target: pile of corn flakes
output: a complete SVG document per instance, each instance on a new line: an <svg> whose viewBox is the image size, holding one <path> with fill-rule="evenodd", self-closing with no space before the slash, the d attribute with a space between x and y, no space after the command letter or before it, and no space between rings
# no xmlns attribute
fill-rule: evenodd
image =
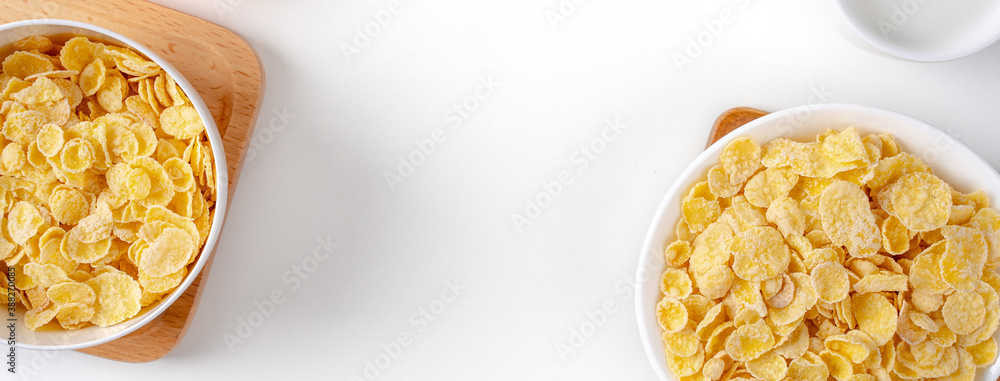
<svg viewBox="0 0 1000 381"><path fill-rule="evenodd" d="M141 308L159 300L182 282L208 236L216 197L214 158L199 115L179 86L158 65L130 49L75 36L60 45L47 37L33 36L14 43L13 52L3 59L0 77L0 150L0 260L16 274L14 284L0 283L7 288L16 288L17 301L26 308L25 323L33 331L54 321L65 330L77 330L92 324L105 328L137 315Z"/></svg>
<svg viewBox="0 0 1000 381"><path fill-rule="evenodd" d="M682 217L676 229L677 239L664 250L667 267L661 278L662 299L654 311L661 327L667 366L682 380L892 380L907 379L973 380L977 370L995 362L998 342L992 337L1000 324L1000 273L1000 217L982 190L964 195L936 176L920 158L902 151L892 135L860 135L853 127L840 131L829 130L808 144L778 137L762 147L749 137L736 138L723 149L719 163L708 171L707 180L694 185L682 202Z"/></svg>

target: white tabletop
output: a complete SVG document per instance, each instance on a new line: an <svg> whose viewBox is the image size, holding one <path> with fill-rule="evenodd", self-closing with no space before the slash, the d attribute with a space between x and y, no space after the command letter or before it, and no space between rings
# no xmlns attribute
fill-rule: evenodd
<svg viewBox="0 0 1000 381"><path fill-rule="evenodd" d="M165 358L148 364L124 364L80 354L19 351L18 369L23 379L158 379L513 380L655 380L640 343L631 289L640 247L657 204L680 172L703 148L711 122L727 107L749 106L772 111L813 102L856 103L904 112L947 130L994 165L1000 164L996 108L1000 101L1000 44L952 63L916 64L877 55L857 46L830 1L513 0L485 2L427 0L355 1L157 0L162 4L222 25L245 37L257 50L268 78L255 133L256 155L245 164L197 314L181 344Z"/></svg>

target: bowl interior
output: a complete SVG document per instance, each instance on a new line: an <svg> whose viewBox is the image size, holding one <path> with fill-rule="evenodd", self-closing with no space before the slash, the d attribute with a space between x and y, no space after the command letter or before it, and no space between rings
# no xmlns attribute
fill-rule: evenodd
<svg viewBox="0 0 1000 381"><path fill-rule="evenodd" d="M1000 191L1000 176L991 166L945 132L914 118L893 112L861 106L831 104L793 108L771 114L751 122L726 136L703 152L680 176L667 193L657 210L643 246L637 273L636 294L637 317L641 338L651 364L661 380L677 380L666 367L660 328L654 316L655 306L660 301L659 276L665 267L662 257L665 246L676 239L674 229L681 216L680 200L694 184L703 180L709 168L718 162L718 155L728 142L740 136L749 136L761 144L778 137L787 137L802 141L814 141L816 136L829 128L840 130L850 126L856 127L861 134L876 133L890 133L896 138L903 150L918 156L930 165L935 173L962 193L981 189L989 193L991 204L996 205ZM988 368L979 369L976 380L993 380L1000 376L1000 363L995 363Z"/></svg>
<svg viewBox="0 0 1000 381"><path fill-rule="evenodd" d="M838 0L848 23L868 42L880 50L900 58L917 61L930 62L951 60L973 53L995 42L1000 36L1000 0L959 0L945 1L913 0Z"/></svg>
<svg viewBox="0 0 1000 381"><path fill-rule="evenodd" d="M216 170L217 202L208 239L198 259L183 282L175 290L158 301L144 308L134 317L118 324L104 328L92 325L79 330L73 331L43 327L36 331L31 331L24 325L24 306L19 306L16 312L16 345L20 348L43 350L62 350L79 349L101 344L123 336L141 327L158 316L183 293L198 275L210 256L220 233L228 196L228 176L222 141L212 117L196 90L171 66L149 49L113 32L91 25L67 20L30 20L0 25L0 56L5 56L12 51L11 43L33 35L56 36L82 35L110 44L130 47L158 63L177 83L189 98L204 122L215 159Z"/></svg>

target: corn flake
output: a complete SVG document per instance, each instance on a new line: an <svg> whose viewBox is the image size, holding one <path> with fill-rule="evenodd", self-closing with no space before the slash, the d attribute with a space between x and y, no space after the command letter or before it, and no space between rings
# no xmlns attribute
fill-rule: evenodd
<svg viewBox="0 0 1000 381"><path fill-rule="evenodd" d="M665 332L679 332L685 327L688 321L688 314L685 306L680 302L675 299L668 297L664 297L657 305L657 312L658 322Z"/></svg>
<svg viewBox="0 0 1000 381"><path fill-rule="evenodd" d="M682 300L691 294L692 290L692 282L686 271L677 269L666 269L661 276L661 291L663 295L672 297L678 300ZM192 238L186 233L178 229L173 229L183 234L183 238ZM180 247L183 249L187 249L187 247ZM182 237L179 233L177 237Z"/></svg>
<svg viewBox="0 0 1000 381"><path fill-rule="evenodd" d="M894 333L896 333L897 317L897 313L896 309L890 301L880 294L874 293L855 295L852 301L852 311L858 325L858 329L867 334L879 346L884 345L892 339Z"/></svg>
<svg viewBox="0 0 1000 381"><path fill-rule="evenodd" d="M665 350L675 356L682 357L689 357L695 355L701 346L701 344L698 338L690 327L686 327L682 331L676 332L664 332L662 339L665 345Z"/></svg>
<svg viewBox="0 0 1000 381"><path fill-rule="evenodd" d="M984 301L980 294L973 292L957 292L948 296L942 307L942 314L945 322L950 330L956 334L961 335L970 333L977 329L984 322L986 311Z"/></svg>
<svg viewBox="0 0 1000 381"><path fill-rule="evenodd" d="M911 230L919 232L933 230L945 225L950 217L951 201L950 188L944 181L930 173L918 172L904 175L894 182L890 190L891 214L895 215L905 227Z"/></svg>
<svg viewBox="0 0 1000 381"><path fill-rule="evenodd" d="M819 356L812 352L807 352L801 357L794 358L789 364L787 375L789 379L793 380L812 381L824 381L828 379L829 375L829 371L827 365Z"/></svg>
<svg viewBox="0 0 1000 381"><path fill-rule="evenodd" d="M969 292L974 290L978 285L988 254L988 248L982 234L978 229L951 226L947 226L941 230L946 240L945 252L941 256L940 266L942 279L957 290Z"/></svg>
<svg viewBox="0 0 1000 381"><path fill-rule="evenodd" d="M172 106L163 110L160 116L160 125L164 132L178 139L191 139L203 132L205 128L196 110L190 106Z"/></svg>
<svg viewBox="0 0 1000 381"><path fill-rule="evenodd" d="M693 356L683 357L676 356L669 352L666 353L666 362L668 366L674 374L680 377L685 377L693 375L700 371L704 363L704 351L699 345L697 351Z"/></svg>
<svg viewBox="0 0 1000 381"><path fill-rule="evenodd" d="M845 334L835 334L827 337L824 342L824 347L831 352L837 353L854 364L859 364L869 357L871 350L863 341L856 336Z"/></svg>
<svg viewBox="0 0 1000 381"><path fill-rule="evenodd" d="M787 196L798 180L798 176L791 169L785 168L768 168L753 176L746 184L744 191L744 195L749 203L757 207L763 208L767 208L773 200Z"/></svg>
<svg viewBox="0 0 1000 381"><path fill-rule="evenodd" d="M689 242L682 240L672 242L664 251L664 254L666 263L675 268L683 266L687 262L692 250Z"/></svg>
<svg viewBox="0 0 1000 381"><path fill-rule="evenodd" d="M26 312L24 316L26 326L32 330L36 330L52 321L56 317L57 313L54 309L33 309Z"/></svg>
<svg viewBox="0 0 1000 381"><path fill-rule="evenodd" d="M774 224L786 239L789 237L795 237L804 236L806 225L805 215L795 200L788 197L784 197L772 201L767 209L766 216L767 222Z"/></svg>
<svg viewBox="0 0 1000 381"><path fill-rule="evenodd" d="M998 347L996 339L992 337L980 343L965 348L973 359L976 366L981 368L986 367L994 362L996 359L998 351Z"/></svg>
<svg viewBox="0 0 1000 381"><path fill-rule="evenodd" d="M824 350L819 353L819 356L826 365L829 371L829 375L839 380L846 380L854 374L854 368L852 363L844 356L838 353L828 350Z"/></svg>
<svg viewBox="0 0 1000 381"><path fill-rule="evenodd" d="M80 74L79 83L79 87L83 95L89 97L94 96L103 86L107 78L107 69L103 61L99 59L96 59L84 67L84 68Z"/></svg>
<svg viewBox="0 0 1000 381"><path fill-rule="evenodd" d="M818 293L817 297L821 300L828 303L835 303L840 301L847 297L850 290L850 285L847 270L841 265L835 262L823 262L812 269L811 276L811 281L814 288Z"/></svg>
<svg viewBox="0 0 1000 381"><path fill-rule="evenodd" d="M721 215L721 210L715 195L708 190L708 186L706 182L702 182L695 186L684 199L682 203L682 211L685 220L690 230L694 233L699 233L704 230Z"/></svg>
<svg viewBox="0 0 1000 381"><path fill-rule="evenodd" d="M704 278L708 271L717 266L724 265L728 265L731 255L728 248L733 239L733 232L729 225L719 222L710 224L708 228L693 241L693 249L689 260L690 264L690 272L693 276L696 286L699 287L704 283Z"/></svg>
<svg viewBox="0 0 1000 381"><path fill-rule="evenodd" d="M25 201L18 201L10 210L7 216L7 229L13 242L20 245L24 245L28 240L36 235L45 222L39 209L34 205Z"/></svg>
<svg viewBox="0 0 1000 381"><path fill-rule="evenodd" d="M780 381L787 375L788 369L785 359L771 351L764 354L753 360L746 362L745 366L752 376L767 381Z"/></svg>
<svg viewBox="0 0 1000 381"><path fill-rule="evenodd" d="M24 275L30 278L33 285L38 288L42 295L45 295L42 290L57 284L70 281L64 270L57 266L49 264L40 265L36 263L27 263L22 270Z"/></svg>
<svg viewBox="0 0 1000 381"><path fill-rule="evenodd" d="M37 52L17 51L6 57L3 62L3 73L15 77L22 79L34 74L55 71L55 66L51 61L48 56Z"/></svg>
<svg viewBox="0 0 1000 381"><path fill-rule="evenodd" d="M662 299L657 309L669 366L681 380L886 380L913 379L972 380L976 367L989 367L997 357L996 331L1000 323L1000 277L996 271L1000 258L1000 214L991 208L986 192L960 193L939 178L918 157L904 151L891 135L859 135L853 127L842 131L828 130L812 142L802 143L779 137L760 146L750 138L738 138L724 148L718 164L710 168L707 180L695 185L681 203L683 218L677 223L677 240L665 248L666 269L661 278ZM171 226L184 231L187 222L176 218L207 215L196 192L214 193L204 182L211 178L209 150L197 143L181 146L161 138L157 150L163 161L178 158L167 167L177 195L162 209L175 216L169 224L156 222L138 233L134 258L140 262L153 237ZM145 98L169 108L171 83L164 79L147 79ZM182 191L189 178L185 165L189 165L194 191ZM204 238L200 224L190 236ZM30 157L43 156L28 147Z"/></svg>
<svg viewBox="0 0 1000 381"><path fill-rule="evenodd" d="M889 291L900 292L908 290L908 277L903 274L887 271L881 271L878 273L874 273L866 275L859 280L853 287L854 291L858 293L869 293Z"/></svg>
<svg viewBox="0 0 1000 381"><path fill-rule="evenodd" d="M77 302L72 302L59 305L55 308L55 318L59 323L61 327L67 330L77 330L86 326L94 316L95 312L95 308L89 304Z"/></svg>
<svg viewBox="0 0 1000 381"><path fill-rule="evenodd" d="M138 282L124 273L108 272L96 276L85 283L95 290L96 295L95 314L90 321L101 327L106 327L118 323L134 316L139 312L140 307L141 289Z"/></svg>
<svg viewBox="0 0 1000 381"><path fill-rule="evenodd" d="M851 255L861 258L869 257L876 254L881 245L881 236L873 214L870 209L867 195L855 184L844 181L838 181L826 188L820 198L819 211L822 222L823 229L833 244L845 246Z"/></svg>
<svg viewBox="0 0 1000 381"><path fill-rule="evenodd" d="M709 340L717 328L725 322L726 318L726 313L722 304L717 304L707 311L705 315L698 323L696 327L696 333L701 340ZM728 323L732 326L732 321Z"/></svg>
<svg viewBox="0 0 1000 381"><path fill-rule="evenodd" d="M720 155L720 162L724 169L725 173L729 174L729 180L730 184L742 184L761 167L761 147L752 139L746 137L742 137L733 140L725 147Z"/></svg>
<svg viewBox="0 0 1000 381"><path fill-rule="evenodd" d="M901 340L909 344L915 344L924 341L929 336L930 332L922 328L914 323L910 316L913 307L909 302L904 301L899 311L897 322L896 333ZM939 328L939 333L943 330ZM946 337L941 338L946 339Z"/></svg>
<svg viewBox="0 0 1000 381"><path fill-rule="evenodd" d="M749 229L734 238L728 247L733 256L733 272L742 279L754 281L762 281L779 275L784 272L790 261L790 252L779 231L770 227L758 227Z"/></svg>
<svg viewBox="0 0 1000 381"><path fill-rule="evenodd" d="M722 164L717 164L709 170L707 182L708 182L709 190L718 197L723 198L731 197L735 195L740 191L742 183L734 184L730 183L730 178Z"/></svg>
<svg viewBox="0 0 1000 381"><path fill-rule="evenodd" d="M154 293L165 293L177 287L183 280L187 273L186 267L181 267L178 271L167 275L158 277L149 275L141 268L138 269L138 282L145 292Z"/></svg>
<svg viewBox="0 0 1000 381"><path fill-rule="evenodd" d="M767 325L764 321L760 321L754 324L750 324L739 327L729 336L725 343L725 350L735 361L749 361L754 360L773 348L775 343L773 334Z"/></svg>

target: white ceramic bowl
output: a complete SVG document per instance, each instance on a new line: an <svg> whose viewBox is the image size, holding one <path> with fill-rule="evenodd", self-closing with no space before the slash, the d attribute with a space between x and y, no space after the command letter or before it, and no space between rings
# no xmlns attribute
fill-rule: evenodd
<svg viewBox="0 0 1000 381"><path fill-rule="evenodd" d="M208 138L214 154L216 170L217 202L209 236L199 258L183 282L172 292L159 301L142 309L136 316L121 323L105 328L91 326L77 331L47 330L31 331L24 324L23 306L17 310L16 343L17 348L41 350L69 350L85 348L109 342L136 330L154 319L168 308L188 287L198 275L208 260L217 242L224 221L228 199L228 173L223 143L212 116L196 90L180 73L153 51L124 36L101 27L74 21L50 19L21 21L0 25L0 48L9 47L13 42L32 35L51 35L67 33L95 38L105 42L134 49L155 62L174 79L191 101L205 125Z"/></svg>
<svg viewBox="0 0 1000 381"><path fill-rule="evenodd" d="M854 105L828 104L816 106L802 106L773 113L751 122L720 139L695 159L672 185L656 211L641 252L635 290L637 319L641 336L649 361L661 381L677 381L666 366L660 328L655 318L655 306L660 299L659 276L664 269L663 254L665 246L675 239L674 229L681 216L680 206L682 198L695 183L704 179L709 168L718 162L719 153L732 139L748 135L761 144L778 137L786 137L802 141L812 141L827 128L842 129L853 125L861 134L874 133L890 133L896 138L902 149L918 156L930 165L936 174L960 191L965 192L981 189L990 194L991 204L996 205L1000 191L1000 175L988 164L965 146L947 134L917 119L891 111ZM1000 374L1000 361L984 369L979 369L976 380L995 380Z"/></svg>
<svg viewBox="0 0 1000 381"><path fill-rule="evenodd" d="M836 0L843 16L854 31L869 44L881 51L899 58L921 62L935 62L952 60L972 54L996 42L1000 37L1000 0L955 0L945 1L923 0Z"/></svg>

